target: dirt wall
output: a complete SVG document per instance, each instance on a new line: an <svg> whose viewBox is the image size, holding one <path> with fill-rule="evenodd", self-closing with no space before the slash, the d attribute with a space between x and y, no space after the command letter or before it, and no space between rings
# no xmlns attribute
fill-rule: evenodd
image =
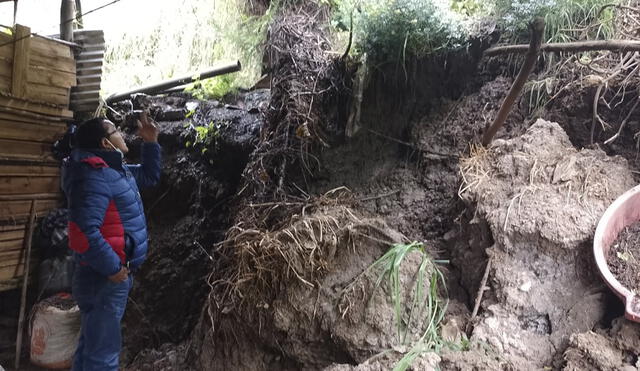
<svg viewBox="0 0 640 371"><path fill-rule="evenodd" d="M522 136L508 140L496 140L488 151L480 148L462 163L463 182L461 195L471 209L471 216L455 248L459 265L478 249L484 249L491 262L489 288L482 302L482 312L472 332L471 340L490 346L520 369L561 366L563 353L573 335L593 329L603 318L606 310L605 289L591 257L591 241L599 217L614 199L635 184L626 160L620 157L610 157L600 150L576 150L558 124L538 119ZM493 241L492 245L478 244L477 231L485 223L484 233L491 233L483 241ZM476 269L474 276L466 282L481 282Z"/></svg>

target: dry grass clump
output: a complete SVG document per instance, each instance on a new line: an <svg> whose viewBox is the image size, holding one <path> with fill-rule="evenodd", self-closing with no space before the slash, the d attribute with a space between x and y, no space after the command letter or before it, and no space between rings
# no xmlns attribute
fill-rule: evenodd
<svg viewBox="0 0 640 371"><path fill-rule="evenodd" d="M469 191L478 187L483 183L491 178L491 170L488 165L490 163L489 159L491 155L491 150L485 147L475 143L471 143L468 156L460 159L460 172L462 180L458 191L458 195L461 199Z"/></svg>
<svg viewBox="0 0 640 371"><path fill-rule="evenodd" d="M238 218L239 222L229 230L226 240L218 245L217 250L225 258L226 266L214 270L209 277L209 283L212 289L210 296L210 305L218 309L225 307L246 308L264 307L268 305L278 293L283 283L297 280L313 289L318 279L328 270L338 249L349 247L354 248L352 233L367 224L352 211L351 207L355 201L348 190L340 188L319 197L301 202L272 202L246 205Z"/></svg>

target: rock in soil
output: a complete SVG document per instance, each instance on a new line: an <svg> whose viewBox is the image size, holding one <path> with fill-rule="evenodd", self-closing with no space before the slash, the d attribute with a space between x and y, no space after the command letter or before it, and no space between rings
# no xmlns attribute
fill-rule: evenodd
<svg viewBox="0 0 640 371"><path fill-rule="evenodd" d="M631 322L623 318L614 320L610 329L585 332L571 336L569 348L564 353L565 366L563 370L569 371L588 370L609 370L636 371L640 365L638 361L638 349L640 349L640 324Z"/></svg>
<svg viewBox="0 0 640 371"><path fill-rule="evenodd" d="M610 270L614 275L625 287L634 292L640 292L640 222L636 222L622 230L610 248L607 259L607 263Z"/></svg>
<svg viewBox="0 0 640 371"><path fill-rule="evenodd" d="M335 364L325 368L323 371L384 371L393 369L401 358L401 354L391 352L383 355L375 356L368 360L356 366L347 364ZM411 364L409 370L432 371L436 371L441 360L440 356L434 352L430 352L419 355Z"/></svg>

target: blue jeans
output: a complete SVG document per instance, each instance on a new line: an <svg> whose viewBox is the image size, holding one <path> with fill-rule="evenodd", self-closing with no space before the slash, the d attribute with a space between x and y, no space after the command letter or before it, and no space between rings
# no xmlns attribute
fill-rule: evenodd
<svg viewBox="0 0 640 371"><path fill-rule="evenodd" d="M132 276L120 284L112 282L89 267L77 265L74 273L72 294L79 307L81 314L81 332L77 349L74 358L72 371L117 371L119 367L119 356L121 348L121 332L120 323L125 311L129 292L132 286Z"/></svg>

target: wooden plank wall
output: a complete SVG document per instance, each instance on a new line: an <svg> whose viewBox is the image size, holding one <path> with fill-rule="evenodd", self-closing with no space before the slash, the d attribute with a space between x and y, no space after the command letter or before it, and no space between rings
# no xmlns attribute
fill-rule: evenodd
<svg viewBox="0 0 640 371"><path fill-rule="evenodd" d="M0 32L0 195L9 196L12 200L0 201L0 291L20 287L25 263L24 236L30 208L29 196L39 195L45 198L37 201L36 213L39 218L60 204L60 177L58 164L51 154L52 144L63 135L66 129L66 121L72 119L73 113L68 110L70 98L70 88L76 84L76 63L73 52L70 47L54 41L30 35L29 28L17 25L11 34ZM32 257L37 259L39 253L34 249ZM38 267L36 259L31 266Z"/></svg>

